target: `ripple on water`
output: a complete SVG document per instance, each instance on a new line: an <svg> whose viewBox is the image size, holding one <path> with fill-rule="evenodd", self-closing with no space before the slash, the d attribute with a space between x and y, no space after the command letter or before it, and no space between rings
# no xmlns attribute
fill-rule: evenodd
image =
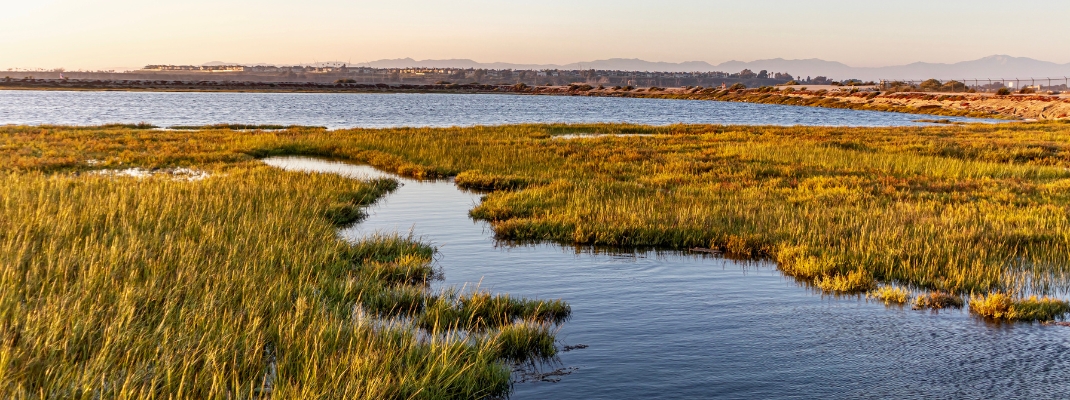
<svg viewBox="0 0 1070 400"><path fill-rule="evenodd" d="M0 124L30 124L91 125L107 123L130 123L147 122L162 127L219 124L224 123L323 126L333 129L358 127L373 128L406 126L437 127L531 123L608 123L623 122L654 125L685 123L696 124L857 126L922 126L935 124L917 121L918 115L895 113L732 102L555 96L432 94L263 93L36 91L0 91ZM941 116L949 122L975 121L993 121Z"/></svg>
<svg viewBox="0 0 1070 400"><path fill-rule="evenodd" d="M541 382L518 384L513 399L786 398L1065 398L1070 380L1070 327L1034 324L991 325L956 309L936 313L893 307L855 297L827 297L808 290L763 261L745 263L694 254L646 251L600 251L549 244L512 246L496 241L487 225L469 219L466 212L478 202L478 195L461 191L448 181L424 182L402 179L403 186L372 208L368 219L342 233L352 239L376 231L412 231L441 247L437 260L446 278L436 286L472 284L519 296L564 299L573 306L574 316L558 334L563 345L589 344L588 348L561 353L561 366L577 368L556 383ZM264 161L279 168L365 174L373 170L367 167L296 158L273 158Z"/></svg>

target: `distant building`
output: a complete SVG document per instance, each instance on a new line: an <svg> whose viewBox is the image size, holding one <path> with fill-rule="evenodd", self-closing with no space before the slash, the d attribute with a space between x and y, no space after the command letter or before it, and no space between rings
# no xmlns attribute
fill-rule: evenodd
<svg viewBox="0 0 1070 400"><path fill-rule="evenodd" d="M149 65L141 69L145 71L175 71L198 72L243 72L248 71L250 67L235 65L213 66L202 66L180 65Z"/></svg>

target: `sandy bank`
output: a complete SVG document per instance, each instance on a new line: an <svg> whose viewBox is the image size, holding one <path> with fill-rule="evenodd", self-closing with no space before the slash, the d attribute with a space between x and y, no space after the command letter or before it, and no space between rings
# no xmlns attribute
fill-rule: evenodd
<svg viewBox="0 0 1070 400"><path fill-rule="evenodd" d="M170 81L39 79L35 80L0 80L0 90L178 91L185 92L303 92L330 93L456 93L477 94L506 93L515 94L653 98L728 101L881 111L933 115L990 118L1047 120L1068 118L1070 114L1070 97L1046 95L1022 95L994 96L989 94L917 93L885 93L837 87L810 87L800 86L738 90L734 91L714 88L643 88L633 89L598 87L578 84L567 86L545 86L470 84L424 85L398 84L369 84L290 82L283 83L224 81Z"/></svg>

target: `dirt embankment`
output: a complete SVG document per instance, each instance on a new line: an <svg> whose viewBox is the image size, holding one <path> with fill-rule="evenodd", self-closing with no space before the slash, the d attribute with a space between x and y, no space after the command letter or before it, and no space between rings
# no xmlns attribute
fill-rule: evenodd
<svg viewBox="0 0 1070 400"><path fill-rule="evenodd" d="M524 93L541 94L560 94L594 96L726 101L879 111L944 116L1008 119L1045 120L1064 119L1070 117L1070 98L1050 95L1019 95L997 96L986 94L952 94L904 92L900 93L884 93L872 91L856 91L804 90L772 88L734 90L694 88L643 88L630 90L603 88L591 88L585 85L574 85L567 87L531 87L524 89Z"/></svg>
<svg viewBox="0 0 1070 400"><path fill-rule="evenodd" d="M1002 96L970 95L931 95L916 93L897 93L874 98L871 104L917 108L923 110L927 108L974 113L990 113L1010 117L1015 117L1025 119L1048 120L1067 118L1070 114L1070 99L1061 98L1054 96L1024 96L1020 95ZM857 98L851 98L856 102L862 102Z"/></svg>
<svg viewBox="0 0 1070 400"><path fill-rule="evenodd" d="M736 91L701 89L673 89L633 92L626 96L685 99L700 99L839 108L949 116L1049 120L1069 118L1070 114L1070 98L1048 95L1019 95L997 96L985 94L884 93L867 91L825 91L753 89Z"/></svg>
<svg viewBox="0 0 1070 400"><path fill-rule="evenodd" d="M727 101L895 112L931 115L988 118L1048 120L1070 118L1070 97L1045 95L1020 95L996 96L984 94L884 93L870 91L832 90L803 90L794 87L733 90L710 88L596 88L588 85L548 86L465 84L439 84L421 85L380 83L376 84L295 82L282 83L227 81L180 81L39 79L35 80L0 80L0 89L33 90L109 90L132 91L284 92L363 93L499 93L612 97L654 98Z"/></svg>

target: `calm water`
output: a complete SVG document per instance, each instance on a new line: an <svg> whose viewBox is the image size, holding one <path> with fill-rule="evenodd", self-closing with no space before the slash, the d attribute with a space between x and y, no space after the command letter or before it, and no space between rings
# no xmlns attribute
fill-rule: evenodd
<svg viewBox="0 0 1070 400"><path fill-rule="evenodd" d="M330 128L420 126L434 127L558 122L563 123L624 122L656 125L692 123L763 125L885 126L927 125L912 120L931 117L907 114L729 102L551 96L430 94L314 94L264 93L206 93L47 91L0 91L0 124L41 124L86 125L147 122L158 126L199 125L224 123L303 125L324 126ZM985 121L960 118L946 118L958 121Z"/></svg>
<svg viewBox="0 0 1070 400"><path fill-rule="evenodd" d="M439 247L437 261L446 278L435 286L480 284L484 288L523 297L562 298L571 304L575 314L558 335L563 345L587 344L591 347L561 354L562 367L577 368L559 382L517 384L514 399L783 398L1070 398L1070 328L1035 324L990 325L958 310L935 313L888 307L856 298L825 298L784 277L769 263L745 263L686 254L645 251L608 253L550 244L515 247L496 243L487 224L471 220L466 214L479 200L479 196L461 191L448 181L422 182L398 178L404 185L370 209L370 218L342 233L353 240L373 232L412 232ZM266 159L269 164L292 170L316 170L358 177L383 175L372 168L298 158Z"/></svg>

